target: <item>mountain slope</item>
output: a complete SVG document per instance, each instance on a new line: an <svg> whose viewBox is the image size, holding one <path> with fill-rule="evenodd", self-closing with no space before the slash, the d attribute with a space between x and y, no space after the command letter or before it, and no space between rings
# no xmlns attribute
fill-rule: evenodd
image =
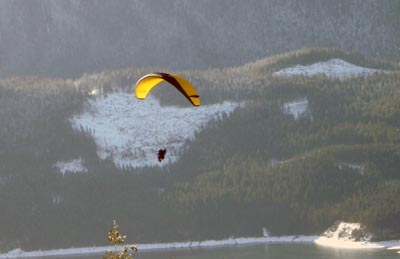
<svg viewBox="0 0 400 259"><path fill-rule="evenodd" d="M0 30L1 76L24 75L79 76L83 73L107 68L112 69L130 66L160 66L172 69L193 68L224 67L240 64L265 56L306 47L334 47L347 51L357 51L371 56L399 59L400 36L398 30L400 23L398 18L399 4L397 0L343 0L331 2L323 2L315 0L303 2L293 0L275 1L250 0L244 3L225 0L217 2L211 1L171 1L167 3L159 0L148 1L128 0L115 1L83 0L54 1L50 0L41 0L19 1L0 1Z"/></svg>
<svg viewBox="0 0 400 259"><path fill-rule="evenodd" d="M262 227L266 227L274 234L296 234L322 231L337 220L360 221L384 238L398 236L400 232L398 224L399 154L400 137L399 132L399 70L394 63L378 61L329 49L306 49L271 57L239 67L178 72L188 78L198 88L205 107L225 101L235 101L240 106L228 115L214 117L185 144L177 161L163 167L123 168L117 167L112 159L103 159L98 156L98 147L92 130L77 130L72 127L70 119L89 112L95 117L101 111L91 110L84 104L96 99L91 93L98 89L98 100L113 100L113 94L130 91L134 82L149 69L127 69L86 75L76 80L61 80L37 78L15 78L0 81L0 141L0 206L6 212L0 215L0 225L8 235L0 238L0 246L2 250L20 247L24 249L64 247L105 244L104 229L115 219L126 227L126 233L136 242L147 242L179 240L196 240L232 236L259 235ZM301 64L305 66L326 62L337 57L355 65L376 69L382 72L342 79L319 75L274 76L274 72ZM154 95L165 109L185 110L178 95L161 87ZM79 158L86 170L82 173L60 173L56 166L59 161L70 162ZM302 111L295 115L287 107L299 100L307 100Z"/></svg>

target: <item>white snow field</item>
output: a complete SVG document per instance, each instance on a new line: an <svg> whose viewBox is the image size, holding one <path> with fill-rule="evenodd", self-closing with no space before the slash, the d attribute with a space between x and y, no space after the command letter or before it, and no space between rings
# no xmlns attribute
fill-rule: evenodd
<svg viewBox="0 0 400 259"><path fill-rule="evenodd" d="M301 99L296 99L292 101L284 103L283 106L283 112L287 114L293 115L295 119L298 119L300 115L304 113L308 108L308 103L309 103L307 98L299 98Z"/></svg>
<svg viewBox="0 0 400 259"><path fill-rule="evenodd" d="M324 74L329 77L332 78L346 79L351 77L360 76L367 76L373 74L377 72L382 72L382 70L373 69L359 66L352 64L340 59L332 59L324 62L320 62L305 66L301 65L297 65L293 67L285 68L273 73L274 75L279 76L289 76L302 75L311 76L320 74Z"/></svg>
<svg viewBox="0 0 400 259"><path fill-rule="evenodd" d="M345 79L358 76L367 76L379 72L385 72L385 71L374 69L357 66L340 59L332 59L324 62L320 62L305 66L301 65L297 65L293 67L285 68L273 73L273 75L278 76L284 76L288 77L298 75L312 76L320 74L323 74L331 78ZM304 97L283 104L283 109L284 113L293 115L295 119L298 119L300 115L304 113L308 108L308 98Z"/></svg>
<svg viewBox="0 0 400 259"><path fill-rule="evenodd" d="M224 114L229 115L240 104L226 101L222 103L197 107L181 107L169 106L161 107L157 99L149 97L145 100L139 100L131 93L115 92L107 95L99 95L88 100L86 110L81 114L73 116L70 121L75 131L83 130L91 133L96 143L98 156L102 159L111 158L118 167L126 167L139 168L147 166L162 166L177 161L184 145L185 141L193 139L196 131L200 131L210 120L219 118ZM167 148L166 159L160 163L157 159L157 151L161 148Z"/></svg>
<svg viewBox="0 0 400 259"><path fill-rule="evenodd" d="M395 249L399 249L400 240L377 242L370 242L372 236L369 234L364 232L360 223L356 223L340 222L336 229L329 229L322 234L321 236L314 240L314 243L323 246L339 248L352 249L375 249L380 248ZM353 233L360 233L364 233L364 236L359 239L361 240L356 240Z"/></svg>
<svg viewBox="0 0 400 259"><path fill-rule="evenodd" d="M63 175L73 173L84 173L88 172L88 170L84 164L82 158L77 158L79 159L75 159L68 161L60 161L54 164L54 167L58 170L56 171L60 173Z"/></svg>
<svg viewBox="0 0 400 259"><path fill-rule="evenodd" d="M338 168L341 170L348 168L353 170L359 174L360 175L365 175L365 165L363 163L349 162L342 162L338 163Z"/></svg>

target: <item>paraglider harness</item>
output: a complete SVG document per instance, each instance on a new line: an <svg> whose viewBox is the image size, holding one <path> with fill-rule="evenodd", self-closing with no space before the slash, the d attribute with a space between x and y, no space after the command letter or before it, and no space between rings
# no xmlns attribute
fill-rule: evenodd
<svg viewBox="0 0 400 259"><path fill-rule="evenodd" d="M167 152L166 148L162 149L159 149L158 152L158 161L161 162L165 159L166 152Z"/></svg>

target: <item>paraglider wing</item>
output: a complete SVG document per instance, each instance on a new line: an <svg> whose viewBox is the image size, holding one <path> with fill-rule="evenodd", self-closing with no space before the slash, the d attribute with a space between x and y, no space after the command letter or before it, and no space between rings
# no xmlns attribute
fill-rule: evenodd
<svg viewBox="0 0 400 259"><path fill-rule="evenodd" d="M150 91L157 85L163 81L170 83L172 85L178 90L195 106L200 106L200 98L195 88L191 85L189 81L188 81L182 77L176 75L164 73L151 73L144 76L137 81L135 91L136 97L140 99L145 99Z"/></svg>

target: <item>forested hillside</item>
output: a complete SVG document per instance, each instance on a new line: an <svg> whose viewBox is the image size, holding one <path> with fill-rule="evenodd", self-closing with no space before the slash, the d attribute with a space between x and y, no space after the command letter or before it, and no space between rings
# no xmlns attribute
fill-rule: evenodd
<svg viewBox="0 0 400 259"><path fill-rule="evenodd" d="M400 5L398 0L340 0L332 1L310 0L305 1L289 0L259 0L241 1L221 0L217 2L212 0L172 0L168 1L154 0L149 1L133 0L108 1L104 0L72 0L64 1L42 0L2 0L0 4L0 76L21 75L32 75L72 77L79 77L84 72L88 72L132 66L141 67L155 65L172 69L222 67L240 64L258 59L262 57L306 47L333 47L346 51L356 51L370 56L400 60L400 49L399 19Z"/></svg>
<svg viewBox="0 0 400 259"><path fill-rule="evenodd" d="M273 235L319 233L338 220L349 220L364 223L377 234L377 238L400 238L399 216L400 164L400 71L396 63L371 59L352 53L346 53L331 49L305 49L270 57L238 67L176 72L185 76L198 87L204 105L227 100L238 102L239 106L233 113L214 120L196 134L195 139L187 142L179 161L162 168L117 168L111 160L98 158L91 132L84 129L78 132L72 129L68 117L85 109L85 100L92 97L88 94L94 87L105 95L116 90L131 91L134 83L142 74L153 69L129 69L110 71L84 76L76 80L62 80L38 78L15 78L0 80L0 208L0 227L7 235L0 236L0 250L4 251L17 247L28 249L64 247L107 244L103 232L115 218L134 242L145 242L207 239L234 236L261 236L261 228L266 226ZM276 76L273 72L299 64L305 65L328 60L333 58L340 58L357 65L382 70L374 74L344 79L336 79L322 75L312 76ZM84 160L88 172L75 174L59 174L54 167L56 161L73 159L78 156ZM307 109L297 117L286 110L285 105L298 99L307 100ZM160 91L156 94L163 105L177 104L173 97Z"/></svg>
<svg viewBox="0 0 400 259"><path fill-rule="evenodd" d="M237 235L248 234L265 226L274 234L305 233L315 233L329 226L336 220L360 221L378 233L377 238L398 238L399 226L397 222L399 203L395 197L399 189L399 143L400 139L399 118L399 72L380 74L367 78L356 78L345 80L333 80L323 76L312 77L272 78L264 75L253 93L245 108L240 109L225 121L217 121L199 134L182 160L176 167L178 173L185 161L191 161L184 172L186 179L174 185L167 199L188 219L186 227L208 223L209 227L204 232L215 230L216 234L230 231ZM309 100L309 108L297 119L283 112L283 103L305 97ZM327 52L314 51L296 58L294 54L286 56L290 60L300 64ZM252 64L254 71L262 66L263 60L257 64ZM278 63L284 62L285 58L281 56ZM262 70L268 71L267 64ZM354 58L353 63L358 63Z"/></svg>

